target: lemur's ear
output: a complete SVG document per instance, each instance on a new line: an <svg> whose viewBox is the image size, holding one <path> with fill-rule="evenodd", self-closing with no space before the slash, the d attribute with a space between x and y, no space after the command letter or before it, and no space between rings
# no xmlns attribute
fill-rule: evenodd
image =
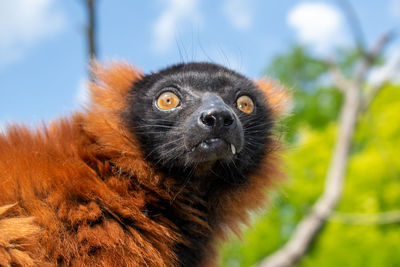
<svg viewBox="0 0 400 267"><path fill-rule="evenodd" d="M97 142L114 154L113 162L123 171L127 171L140 177L146 177L142 180L152 181L152 173L148 171L149 167L146 162L136 138L130 130L129 131L123 118L128 102L129 95L135 82L139 80L143 77L143 73L139 70L126 63L117 62L101 65L96 62L92 62L91 68L92 74L92 80L89 85L91 100L88 104L86 110L84 127L87 132L97 137ZM131 161L125 160L128 155ZM114 155L124 155L119 158Z"/></svg>
<svg viewBox="0 0 400 267"><path fill-rule="evenodd" d="M288 90L281 85L276 82L273 82L264 78L254 82L256 86L263 92L267 102L271 108L273 116L276 118L284 117L288 109L290 98Z"/></svg>
<svg viewBox="0 0 400 267"><path fill-rule="evenodd" d="M92 103L107 110L120 110L126 107L127 96L134 82L140 79L144 75L141 71L124 62L116 62L108 64L104 66L95 61L91 61L91 65L92 81L89 85Z"/></svg>

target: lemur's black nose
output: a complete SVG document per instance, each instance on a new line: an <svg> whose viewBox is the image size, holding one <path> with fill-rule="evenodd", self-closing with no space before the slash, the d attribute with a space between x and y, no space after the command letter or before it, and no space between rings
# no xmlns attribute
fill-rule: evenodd
<svg viewBox="0 0 400 267"><path fill-rule="evenodd" d="M233 125L235 121L235 119L231 111L227 109L221 105L222 106L217 106L203 112L200 116L200 122L206 126L208 127L215 128L220 128L229 127Z"/></svg>
<svg viewBox="0 0 400 267"><path fill-rule="evenodd" d="M203 97L203 105L199 108L200 114L198 119L198 123L201 128L217 133L220 131L225 131L232 128L236 125L236 117L231 109L220 97L215 94L206 92Z"/></svg>

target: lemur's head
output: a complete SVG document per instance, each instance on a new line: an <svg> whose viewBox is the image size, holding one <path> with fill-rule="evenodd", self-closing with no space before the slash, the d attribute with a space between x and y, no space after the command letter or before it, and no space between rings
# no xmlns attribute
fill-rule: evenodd
<svg viewBox="0 0 400 267"><path fill-rule="evenodd" d="M125 114L129 127L139 139L146 158L159 168L166 171L178 172L183 174L199 170L202 175L212 174L236 181L244 179L245 175L258 167L270 144L271 128L273 124L272 111L267 102L265 95L255 83L242 75L216 64L204 63L189 63L176 65L151 74L145 75L135 83L129 96L128 108Z"/></svg>

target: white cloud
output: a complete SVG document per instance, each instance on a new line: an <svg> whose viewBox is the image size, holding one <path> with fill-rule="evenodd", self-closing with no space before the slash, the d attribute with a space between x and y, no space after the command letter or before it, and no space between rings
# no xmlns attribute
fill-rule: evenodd
<svg viewBox="0 0 400 267"><path fill-rule="evenodd" d="M41 40L55 33L61 29L64 23L64 19L61 13L54 9L55 0L15 0L11 1L0 1L0 67L19 59L23 56L27 49Z"/></svg>
<svg viewBox="0 0 400 267"><path fill-rule="evenodd" d="M287 23L296 30L297 37L302 43L313 45L318 52L325 52L334 46L339 44L344 40L343 19L342 15L334 6L323 3L305 2L297 5L290 11L287 17Z"/></svg>
<svg viewBox="0 0 400 267"><path fill-rule="evenodd" d="M396 49L398 50L393 50L388 52L387 55L388 54L386 63L382 66L374 68L370 73L368 77L368 82L372 85L378 85L382 83L382 82L386 80L390 80L396 83L400 83L400 49Z"/></svg>
<svg viewBox="0 0 400 267"><path fill-rule="evenodd" d="M239 30L245 30L249 29L252 25L253 21L253 17L252 10L250 5L252 1L246 0L226 0L224 3L223 7L223 11L224 13L235 28Z"/></svg>
<svg viewBox="0 0 400 267"><path fill-rule="evenodd" d="M200 21L200 15L198 11L198 0L167 0L167 5L166 9L162 13L153 26L153 48L158 52L164 52L170 49L174 43L178 30L178 26L182 25L184 26L190 23L195 23Z"/></svg>

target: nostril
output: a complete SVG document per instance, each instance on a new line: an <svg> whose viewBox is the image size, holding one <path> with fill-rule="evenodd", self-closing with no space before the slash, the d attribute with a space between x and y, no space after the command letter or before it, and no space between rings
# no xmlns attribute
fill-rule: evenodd
<svg viewBox="0 0 400 267"><path fill-rule="evenodd" d="M215 126L216 120L216 118L212 115L204 115L204 113L201 117L201 119L202 123L206 125L211 127Z"/></svg>
<svg viewBox="0 0 400 267"><path fill-rule="evenodd" d="M225 117L224 120L224 126L229 126L233 124L234 120L230 115L229 117Z"/></svg>

